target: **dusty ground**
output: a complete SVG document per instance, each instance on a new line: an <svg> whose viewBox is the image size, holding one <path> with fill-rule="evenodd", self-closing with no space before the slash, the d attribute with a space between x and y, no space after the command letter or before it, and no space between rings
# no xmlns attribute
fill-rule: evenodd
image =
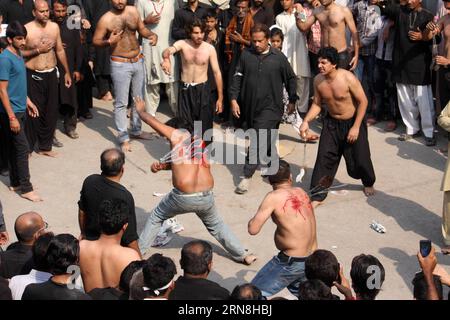
<svg viewBox="0 0 450 320"><path fill-rule="evenodd" d="M342 162L334 183L348 183L346 195L329 195L325 203L316 210L319 247L334 252L348 277L352 258L361 253L373 254L380 259L386 270L386 279L379 297L383 299L408 299L412 298L411 279L419 268L416 256L420 239L430 239L437 248L441 245L441 224L442 194L440 186L446 159L437 149L446 148L447 140L441 133L438 146L430 148L423 145L423 137L407 142L398 142L397 137L402 128L393 133L387 133L377 126L368 128L373 161L377 177L377 194L369 198L364 196L360 182L349 178ZM59 157L54 159L33 154L30 165L32 181L45 201L40 203L32 203L7 190L8 178L0 177L0 198L3 204L7 227L14 242L13 222L19 214L31 210L41 213L55 233L79 233L77 218L79 193L84 178L90 174L100 172L99 154L104 149L115 145L115 129L111 104L95 100L94 119L80 122L78 128L79 140L72 140L57 130L57 136L64 144ZM186 228L165 247L152 250L172 257L178 266L179 253L183 244L194 238L205 239L213 243L215 253L213 271L210 278L230 290L237 284L250 281L258 270L277 252L273 242L274 224L269 221L258 236L250 236L247 232L247 222L254 215L260 202L270 187L257 173L252 180L251 189L247 195L237 195L233 192L242 169L242 165L214 165L212 171L215 178L215 189L216 203L224 219L247 247L259 256L259 260L249 267L232 262L217 242L211 237L195 215L188 214L178 218ZM153 192L167 193L172 188L170 172L152 174L149 169L150 163L167 152L168 146L162 138L149 141L132 141L133 152L127 154L126 170L122 182L132 193L135 199L139 232L149 212L160 200ZM281 126L281 137L283 145L294 151L284 158L292 164L294 176L298 173L302 160L303 151L296 134L290 126ZM308 188L317 150L316 144L307 146L307 173L300 186ZM386 227L387 234L379 234L368 227L372 220L376 220ZM438 253L438 260L450 272L450 258ZM168 120L167 114L158 114L159 119Z"/></svg>

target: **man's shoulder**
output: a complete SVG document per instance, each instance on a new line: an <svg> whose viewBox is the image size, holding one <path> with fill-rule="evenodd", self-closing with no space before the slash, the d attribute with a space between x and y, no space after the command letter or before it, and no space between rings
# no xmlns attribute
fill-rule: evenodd
<svg viewBox="0 0 450 320"><path fill-rule="evenodd" d="M429 10L422 8L421 13L425 18L429 19L433 19L434 17L434 16Z"/></svg>

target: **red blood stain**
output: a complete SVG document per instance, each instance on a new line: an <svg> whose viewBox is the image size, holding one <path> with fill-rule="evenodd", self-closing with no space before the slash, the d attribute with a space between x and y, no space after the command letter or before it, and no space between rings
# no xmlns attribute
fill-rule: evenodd
<svg viewBox="0 0 450 320"><path fill-rule="evenodd" d="M283 211L286 212L286 208L288 205L289 202L290 204L290 206L294 211L302 216L304 220L306 220L305 216L303 214L301 209L304 205L304 204L309 202L307 201L303 201L296 196L292 194L291 194L285 202L285 203L283 207ZM304 198L307 200L307 198L305 197L301 197Z"/></svg>

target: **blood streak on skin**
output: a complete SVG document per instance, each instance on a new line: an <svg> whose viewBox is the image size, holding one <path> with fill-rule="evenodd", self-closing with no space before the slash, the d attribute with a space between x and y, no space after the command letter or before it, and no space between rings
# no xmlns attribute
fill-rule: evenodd
<svg viewBox="0 0 450 320"><path fill-rule="evenodd" d="M289 203L290 203L290 207L297 213L298 213L302 216L305 221L306 219L306 218L303 214L301 209L305 203L296 196L292 194L287 198L283 207L283 211L286 212L286 208L288 204Z"/></svg>

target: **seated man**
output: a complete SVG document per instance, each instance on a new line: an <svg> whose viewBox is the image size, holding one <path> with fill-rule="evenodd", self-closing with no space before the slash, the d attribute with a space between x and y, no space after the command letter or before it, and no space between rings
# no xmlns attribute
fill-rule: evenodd
<svg viewBox="0 0 450 320"><path fill-rule="evenodd" d="M37 212L28 212L23 214L22 214L16 219L14 227L15 233L18 241L9 245L6 251L0 253L0 276L9 279L17 275L26 274L30 272L32 267L32 247L36 239L44 232L47 227L47 223L43 221L42 217Z"/></svg>
<svg viewBox="0 0 450 320"><path fill-rule="evenodd" d="M243 284L241 285L237 285L233 290L230 297L230 300L265 300L265 298L262 294L261 290L255 286L251 284Z"/></svg>
<svg viewBox="0 0 450 320"><path fill-rule="evenodd" d="M177 130L162 123L153 116L145 112L145 103L140 97L135 99L137 110L141 119L162 135L169 139L171 144L170 163L163 163L157 162L152 165L152 171L156 172L163 169L172 169L172 180L174 188L170 193L166 195L158 205L151 213L142 232L139 237L139 246L143 254L145 253L153 242L164 220L168 219L180 214L195 212L211 234L232 256L235 261L251 264L257 257L247 252L219 215L215 206L213 192L214 180L210 170L210 166L207 161L203 141L199 139L193 141L186 131Z"/></svg>
<svg viewBox="0 0 450 320"><path fill-rule="evenodd" d="M121 273L132 261L140 260L139 253L132 248L122 247L120 243L123 235L127 227L128 213L129 209L125 201L115 199L114 201L106 200L102 202L99 208L99 223L101 231L100 239L94 241L84 240L80 241L80 266L85 292L88 292L95 288L118 287Z"/></svg>
<svg viewBox="0 0 450 320"><path fill-rule="evenodd" d="M377 258L371 255L361 254L354 257L352 261L350 274L352 282L352 287L356 295L356 300L374 300L380 291L385 278L385 271L383 266Z"/></svg>
<svg viewBox="0 0 450 320"><path fill-rule="evenodd" d="M271 218L277 226L275 233L275 243L280 252L259 271L251 282L262 291L264 296L272 296L287 287L292 294L297 295L300 282L305 280L305 259L317 249L316 223L313 209L308 196L303 190L292 186L292 177L289 164L285 160L280 160L278 172L274 175L269 176L269 181L274 190L266 195L256 214L248 223L248 232L252 235L258 234L266 221Z"/></svg>
<svg viewBox="0 0 450 320"><path fill-rule="evenodd" d="M212 269L213 261L212 263L213 254L212 247L208 242L201 240L195 240L184 245L181 252L181 256L180 265L184 272L184 274L177 279L175 283L175 288L171 293L170 300L228 300L230 295L227 289L224 288L215 282L208 280L207 278Z"/></svg>

